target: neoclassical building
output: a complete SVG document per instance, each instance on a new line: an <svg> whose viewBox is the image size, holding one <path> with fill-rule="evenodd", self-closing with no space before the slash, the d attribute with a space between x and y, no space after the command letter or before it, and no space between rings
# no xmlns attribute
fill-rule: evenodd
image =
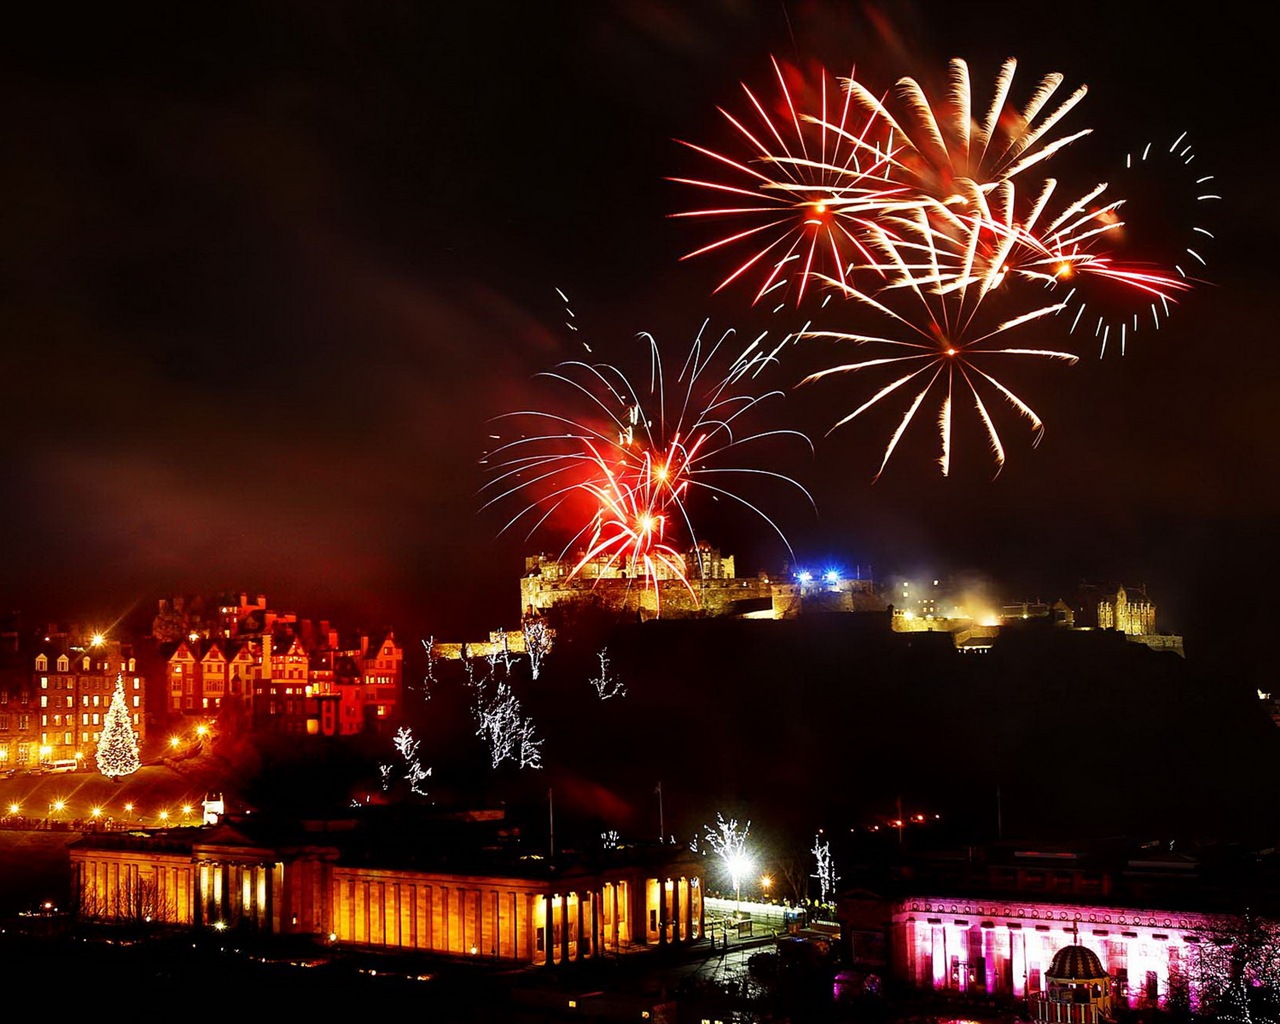
<svg viewBox="0 0 1280 1024"><path fill-rule="evenodd" d="M401 815L374 822L356 820L287 824L229 818L216 825L151 834L91 834L71 847L73 886L80 915L89 920L125 924L156 922L193 928L239 929L272 936L303 936L378 950L493 957L533 964L553 964L646 946L687 943L703 937L702 858L676 845L621 845L583 853L532 852L513 837L499 813L484 815L432 815L430 821L410 821Z"/></svg>

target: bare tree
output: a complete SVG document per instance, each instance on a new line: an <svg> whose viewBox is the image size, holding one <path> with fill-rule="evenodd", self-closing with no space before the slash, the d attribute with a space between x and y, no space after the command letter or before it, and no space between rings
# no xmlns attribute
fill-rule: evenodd
<svg viewBox="0 0 1280 1024"><path fill-rule="evenodd" d="M154 875L146 876L129 872L105 890L95 884L81 890L79 902L80 914L85 918L122 924L156 924L177 922L177 905L167 890L161 888Z"/></svg>
<svg viewBox="0 0 1280 1024"><path fill-rule="evenodd" d="M536 680L539 676L543 660L552 648L552 632L543 619L539 618L529 618L522 623L522 630L526 652L530 659L532 679Z"/></svg>
<svg viewBox="0 0 1280 1024"><path fill-rule="evenodd" d="M531 719L523 715L521 704L508 683L504 681L497 683L492 699L488 699L483 682L477 689L477 699L473 709L479 723L477 734L489 744L492 767L496 768L506 760L515 760L521 768L541 768L541 739L536 737L534 725Z"/></svg>
<svg viewBox="0 0 1280 1024"><path fill-rule="evenodd" d="M609 663L607 656L607 649L602 649L598 654L600 666L599 675L588 680L601 700L606 700L616 696L623 696L626 692L625 686L617 677L610 674Z"/></svg>

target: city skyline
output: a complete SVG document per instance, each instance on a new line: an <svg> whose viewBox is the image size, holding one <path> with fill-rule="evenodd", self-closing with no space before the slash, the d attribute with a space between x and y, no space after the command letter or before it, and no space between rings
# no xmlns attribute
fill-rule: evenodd
<svg viewBox="0 0 1280 1024"><path fill-rule="evenodd" d="M1102 181L1129 150L1186 134L1224 193L1204 278L1155 331L1137 331L1122 355L1081 346L1078 366L1015 371L1017 385L1047 426L1040 446L1011 430L1006 463L996 478L971 439L956 445L952 475L941 477L927 437L909 439L873 483L893 418L825 431L849 406L787 386L778 423L807 430L815 450L785 467L813 495L816 511L787 496L776 515L798 561L873 566L876 573L983 573L1030 599L1058 580L1105 579L1148 586L1165 622L1184 632L1236 622L1221 595L1240 572L1265 567L1277 508L1275 452L1254 442L1265 428L1277 366L1263 336L1271 299L1259 257L1274 234L1275 203L1257 176L1275 142L1252 125L1261 46L1228 22L1170 18L1165 7L1086 5L1036 18L1007 2L947 11L914 4L793 3L754 7L563 3L546 9L496 3L454 10L327 5L182 12L159 7L60 27L32 12L4 44L9 145L0 166L12 203L4 300L10 337L4 461L13 497L1 519L6 554L0 589L5 607L63 618L111 612L170 593L244 588L337 619L350 609L421 632L456 635L516 626L516 579L528 553L557 553L567 535L499 535L504 519L482 513L483 457L495 417L538 402L536 375L584 352L647 372L640 332L682 354L700 330L779 342L808 322L804 311L753 305L751 288L714 291L735 264L714 254L681 260L707 236L674 216L692 200L671 178L706 170L680 141L727 146L723 109L739 112L745 87L772 96L773 61L886 83L908 74L935 86L953 57L970 62L976 97L986 97L1001 61L1014 56L1027 86L1052 71L1090 89L1069 124L1095 133L1071 145L1081 173ZM697 532L752 573L793 559L768 530L712 506Z"/></svg>

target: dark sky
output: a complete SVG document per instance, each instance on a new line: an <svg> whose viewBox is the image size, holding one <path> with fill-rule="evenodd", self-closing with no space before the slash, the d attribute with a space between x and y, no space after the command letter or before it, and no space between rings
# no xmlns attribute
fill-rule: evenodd
<svg viewBox="0 0 1280 1024"><path fill-rule="evenodd" d="M958 437L952 476L940 476L927 433L904 445L873 484L892 420L867 418L826 437L826 427L870 394L854 382L825 395L789 387L778 424L811 426L815 449L786 468L814 494L818 513L779 490L771 509L799 558L896 571L989 575L1009 598L1052 597L1081 578L1149 584L1165 627L1191 633L1215 611L1260 603L1273 565L1277 516L1275 281L1265 256L1277 241L1275 91L1259 28L1201 6L1164 3L468 2L135 5L71 9L48 5L7 24L0 47L3 115L0 306L4 329L0 602L35 617L108 620L171 591L250 591L301 615L393 623L405 634L447 636L516 625L523 554L559 548L565 537L498 533L505 517L478 509L489 417L541 400L531 375L583 350L624 363L639 355L642 330L682 355L701 326L780 339L806 318L752 307L748 288L712 292L732 265L720 256L679 259L710 236L670 214L697 203L668 177L708 171L676 138L722 148L728 140L717 106L743 111L742 83L773 96L770 58L890 85L901 74L936 82L953 56L969 61L977 97L988 98L1001 60L1016 56L1023 88L1054 70L1090 91L1070 122L1095 131L1062 155L1063 175L1105 181L1130 150L1187 134L1224 199L1204 218L1173 177L1136 190L1153 246L1199 219L1213 229L1205 278L1158 331L1135 334L1123 357L1084 343L1078 366L1013 369L1006 378L1045 420L1044 441L1004 418L1008 463L996 479L979 439ZM786 557L768 529L710 512L698 530L753 572ZM580 333L569 333L557 287L567 293Z"/></svg>

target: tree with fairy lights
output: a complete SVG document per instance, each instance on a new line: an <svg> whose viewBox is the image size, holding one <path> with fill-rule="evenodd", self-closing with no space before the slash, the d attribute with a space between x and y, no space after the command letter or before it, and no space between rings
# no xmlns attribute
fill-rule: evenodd
<svg viewBox="0 0 1280 1024"><path fill-rule="evenodd" d="M116 780L137 772L141 766L136 735L134 731L127 706L122 678L118 674L112 701L106 714L96 753L96 760L99 771L104 775Z"/></svg>
<svg viewBox="0 0 1280 1024"><path fill-rule="evenodd" d="M740 828L736 819L726 820L718 811L716 827L705 825L705 842L721 860L725 872L728 876L738 904L737 911L740 912L741 880L752 867L752 861L746 850L746 842L750 832L750 821Z"/></svg>

